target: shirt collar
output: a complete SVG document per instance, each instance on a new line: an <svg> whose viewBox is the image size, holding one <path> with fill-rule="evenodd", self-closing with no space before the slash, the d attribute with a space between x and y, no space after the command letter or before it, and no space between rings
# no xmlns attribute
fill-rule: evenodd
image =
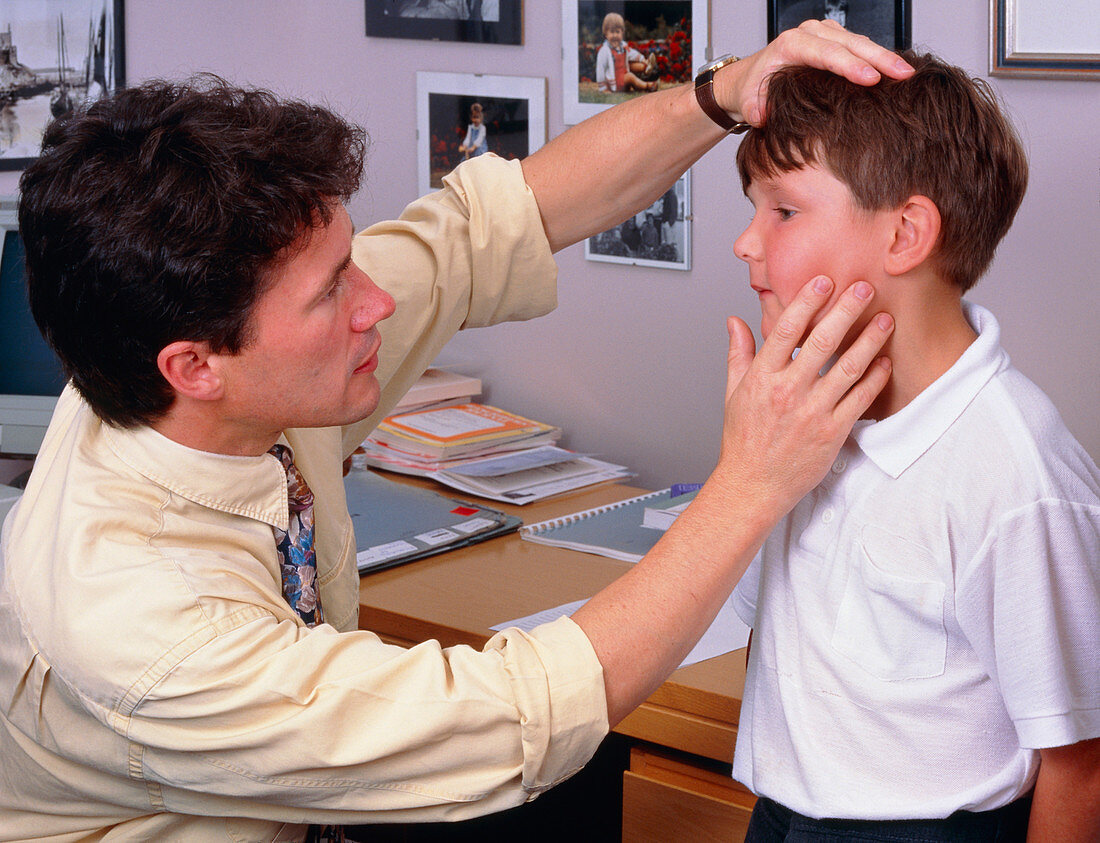
<svg viewBox="0 0 1100 843"><path fill-rule="evenodd" d="M166 437L149 427L121 429L103 425L104 435L109 446L122 461L154 483L173 493L202 506L255 519L284 530L288 529L289 517L286 475L280 462L273 455L249 456L232 456L202 451L185 446Z"/></svg>
<svg viewBox="0 0 1100 843"><path fill-rule="evenodd" d="M963 301L964 315L978 336L946 373L940 377L897 413L877 422L868 420L857 422L851 435L859 447L881 470L896 479L936 442L960 416L990 379L1009 365L1009 359L999 342L999 325L991 313L980 306Z"/></svg>

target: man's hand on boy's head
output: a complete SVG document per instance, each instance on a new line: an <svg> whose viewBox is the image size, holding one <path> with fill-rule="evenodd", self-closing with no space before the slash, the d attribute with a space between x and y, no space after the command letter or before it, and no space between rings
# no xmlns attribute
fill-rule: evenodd
<svg viewBox="0 0 1100 843"><path fill-rule="evenodd" d="M895 53L884 48L864 36L849 32L834 21L809 20L794 29L784 31L765 47L715 75L714 81L716 101L729 112L756 126L762 125L766 115L766 88L768 76L781 67L788 65L806 65L829 70L858 84L871 85L880 80L881 74L900 79L912 74L913 68Z"/></svg>
<svg viewBox="0 0 1100 843"><path fill-rule="evenodd" d="M715 474L724 474L741 499L770 501L776 517L783 515L823 478L857 420L865 413L890 378L890 360L877 357L895 325L888 313L877 314L824 375L820 373L872 300L875 289L864 281L851 285L806 336L807 330L832 293L833 283L822 275L805 285L781 316L758 354L749 325L735 316L729 319L730 342L726 406L721 456Z"/></svg>

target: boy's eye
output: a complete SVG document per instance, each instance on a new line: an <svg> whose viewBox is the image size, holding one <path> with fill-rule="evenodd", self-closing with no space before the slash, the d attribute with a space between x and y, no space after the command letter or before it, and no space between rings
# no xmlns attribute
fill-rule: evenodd
<svg viewBox="0 0 1100 843"><path fill-rule="evenodd" d="M781 220L785 221L791 219L795 215L795 211L791 209L780 207L775 209L777 214Z"/></svg>

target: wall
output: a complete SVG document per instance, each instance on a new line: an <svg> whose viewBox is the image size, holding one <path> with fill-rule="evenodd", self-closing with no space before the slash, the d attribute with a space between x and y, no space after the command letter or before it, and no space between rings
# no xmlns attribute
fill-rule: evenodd
<svg viewBox="0 0 1100 843"><path fill-rule="evenodd" d="M725 314L735 313L757 326L757 307L744 269L732 254L732 240L748 222L750 209L740 192L733 163L736 140L730 139L693 168L693 270L680 272L586 262L579 245L561 253L561 306L541 321L468 332L451 343L439 359L486 379L488 400L564 426L567 446L629 464L648 487L705 478L717 455L724 378ZM128 78L133 82L153 76L179 77L203 69L240 82L272 87L281 93L323 101L369 128L373 141L365 187L350 208L358 223L395 215L415 195L415 70L435 70L547 77L550 135L562 131L560 4L552 0L526 0L525 46L482 46L364 38L361 0L314 0L307 6L287 0L176 0L171 4L131 2L126 9ZM1100 459L1100 346L1100 288L1093 279L1100 252L1100 82L997 79L992 84L1007 101L1032 156L1031 186L1015 225L999 252L990 275L971 296L998 313L1013 361L1052 396L1075 435ZM912 0L914 41L979 75L987 68L988 4L985 0ZM717 54L728 51L750 52L765 42L765 0L724 0L711 4L711 40ZM0 193L14 192L15 175L0 172Z"/></svg>

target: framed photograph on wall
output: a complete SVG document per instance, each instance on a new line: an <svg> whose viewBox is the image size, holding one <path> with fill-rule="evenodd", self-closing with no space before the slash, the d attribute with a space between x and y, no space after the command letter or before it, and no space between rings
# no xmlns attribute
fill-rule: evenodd
<svg viewBox="0 0 1100 843"><path fill-rule="evenodd" d="M95 99L124 85L123 0L4 0L0 5L0 170L16 170L25 168L40 152L42 134L48 122L86 100Z"/></svg>
<svg viewBox="0 0 1100 843"><path fill-rule="evenodd" d="M692 81L696 69L704 64L708 38L708 5L706 0L562 0L564 123L574 124L624 100L673 85Z"/></svg>
<svg viewBox="0 0 1100 843"><path fill-rule="evenodd" d="M619 225L587 239L585 243L585 258L589 260L679 270L691 270L691 210L690 171L688 171L656 202Z"/></svg>
<svg viewBox="0 0 1100 843"><path fill-rule="evenodd" d="M1097 15L1096 0L1065 0L1055 9L1039 0L991 0L990 17L990 75L1100 80L1100 19Z"/></svg>
<svg viewBox="0 0 1100 843"><path fill-rule="evenodd" d="M365 0L366 36L504 44L522 44L522 0Z"/></svg>
<svg viewBox="0 0 1100 843"><path fill-rule="evenodd" d="M852 32L865 35L877 43L891 50L908 49L911 45L911 9L910 0L768 0L768 41L772 40L782 31L796 27L803 21L811 19L830 19L835 20Z"/></svg>
<svg viewBox="0 0 1100 843"><path fill-rule="evenodd" d="M520 159L534 152L547 141L546 78L431 72L417 72L417 150L419 195L442 188L442 177L466 159L488 152L510 159Z"/></svg>

